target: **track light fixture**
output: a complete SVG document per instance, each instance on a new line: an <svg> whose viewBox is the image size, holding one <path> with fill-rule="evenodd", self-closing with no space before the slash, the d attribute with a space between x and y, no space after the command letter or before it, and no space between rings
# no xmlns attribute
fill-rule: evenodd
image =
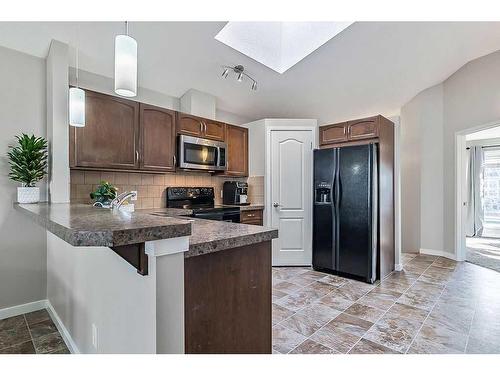
<svg viewBox="0 0 500 375"><path fill-rule="evenodd" d="M241 65L237 65L233 67L227 66L222 66L223 70L222 76L223 78L227 78L229 74L230 71L233 71L237 76L237 81L242 83L244 76L252 82L251 87L252 90L255 91L257 90L257 83L255 79L254 79L246 73L244 71L244 67Z"/></svg>

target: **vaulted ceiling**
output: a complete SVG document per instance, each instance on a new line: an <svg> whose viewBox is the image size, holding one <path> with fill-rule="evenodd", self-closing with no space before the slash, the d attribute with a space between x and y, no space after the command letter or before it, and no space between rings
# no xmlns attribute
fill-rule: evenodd
<svg viewBox="0 0 500 375"><path fill-rule="evenodd" d="M218 108L253 119L270 117L317 118L322 123L340 121L354 117L380 113L388 115L398 113L400 107L425 88L441 82L469 61L500 49L500 23L450 22L356 22L282 75L213 39L226 22L132 22L129 27L130 33L138 42L139 66L138 80L140 86L178 97L191 87L217 96ZM113 22L64 23L49 22L9 23L1 22L0 27L0 45L40 57L46 57L51 38L79 46L81 69L103 75L113 77L114 36L124 31L124 24ZM232 65L241 64L260 84L257 92L250 90L249 84L239 83L234 79L222 79L221 65Z"/></svg>

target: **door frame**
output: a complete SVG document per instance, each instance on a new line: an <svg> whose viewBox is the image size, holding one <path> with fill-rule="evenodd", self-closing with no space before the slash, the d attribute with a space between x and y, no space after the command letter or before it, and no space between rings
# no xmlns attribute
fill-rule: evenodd
<svg viewBox="0 0 500 375"><path fill-rule="evenodd" d="M264 191L265 198L264 225L269 226L272 222L272 199L271 195L272 191L272 185L270 176L272 163L271 158L271 135L273 131L308 131L312 132L312 138L313 142L312 149L318 148L318 129L317 120L309 119L271 119L266 120L265 131L265 156ZM310 188L311 192L311 200L310 205L312 210L312 204L313 180L314 176L311 174ZM296 121L310 122L311 125L302 124L300 125L293 125L289 123ZM283 124L267 124L267 121L279 122L283 120ZM313 159L312 157L310 168L313 169ZM310 234L312 239L312 230Z"/></svg>
<svg viewBox="0 0 500 375"><path fill-rule="evenodd" d="M466 178L465 163L467 158L466 147L466 135L479 131L500 126L500 120L459 131L455 133L455 185L454 189L455 193L455 205L454 209L455 213L455 223L454 227L455 233L454 245L455 249L454 256L456 261L465 261L466 255L466 230L465 226L467 218L466 217L465 203L467 202L467 194L463 188L466 184Z"/></svg>

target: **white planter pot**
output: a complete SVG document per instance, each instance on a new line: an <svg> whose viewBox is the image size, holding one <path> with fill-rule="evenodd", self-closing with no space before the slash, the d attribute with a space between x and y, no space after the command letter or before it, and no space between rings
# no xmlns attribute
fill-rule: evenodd
<svg viewBox="0 0 500 375"><path fill-rule="evenodd" d="M40 199L40 192L38 187L18 187L17 190L17 199L18 203L24 204L31 203L38 203Z"/></svg>

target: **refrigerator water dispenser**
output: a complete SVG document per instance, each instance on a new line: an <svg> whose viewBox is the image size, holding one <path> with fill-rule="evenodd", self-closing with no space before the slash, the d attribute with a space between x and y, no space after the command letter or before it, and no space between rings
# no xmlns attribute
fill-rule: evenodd
<svg viewBox="0 0 500 375"><path fill-rule="evenodd" d="M327 183L321 182L316 185L315 192L315 203L318 204L331 204L331 185Z"/></svg>

